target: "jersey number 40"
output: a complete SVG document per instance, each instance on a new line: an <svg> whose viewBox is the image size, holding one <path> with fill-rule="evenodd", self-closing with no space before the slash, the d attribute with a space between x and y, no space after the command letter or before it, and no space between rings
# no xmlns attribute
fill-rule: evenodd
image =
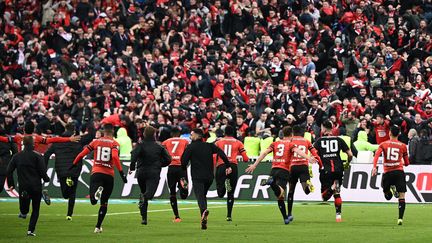
<svg viewBox="0 0 432 243"><path fill-rule="evenodd" d="M325 149L326 151L326 153L334 153L338 151L338 144L336 140L322 140L321 143L321 147Z"/></svg>

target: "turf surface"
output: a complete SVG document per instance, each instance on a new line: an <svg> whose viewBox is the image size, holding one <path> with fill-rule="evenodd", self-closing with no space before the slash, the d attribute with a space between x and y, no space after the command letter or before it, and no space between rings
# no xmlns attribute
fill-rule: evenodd
<svg viewBox="0 0 432 243"><path fill-rule="evenodd" d="M135 201L111 201L103 226L104 232L99 235L93 233L97 217L98 207L90 205L86 200L82 200L76 204L74 217L72 221L66 221L65 216L67 203L57 201L50 206L42 205L41 213L36 230L37 237L30 238L25 235L30 214L26 220L18 219L18 203L0 199L0 242L153 242L238 242L378 242L429 242L432 238L432 205L407 205L405 217L403 226L396 226L398 212L397 203L389 204L377 204L343 203L343 223L335 223L334 205L330 204L310 203L306 204L298 203L294 205L294 221L289 225L284 225L275 203L269 202L237 201L234 207L233 222L225 222L226 207L223 201L212 201L209 205L210 217L207 231L200 230L198 209L196 203L192 201L182 202L179 206L183 223L172 223L172 212L168 201L156 200L149 205L149 224L145 226L141 225L137 206Z"/></svg>

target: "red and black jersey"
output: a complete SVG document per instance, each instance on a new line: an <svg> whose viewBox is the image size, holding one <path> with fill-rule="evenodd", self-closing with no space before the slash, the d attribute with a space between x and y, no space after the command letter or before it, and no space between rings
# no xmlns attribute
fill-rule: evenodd
<svg viewBox="0 0 432 243"><path fill-rule="evenodd" d="M237 156L241 155L243 159L244 162L248 162L249 158L246 154L243 143L236 139L232 137L226 137L219 140L214 144L222 150L223 150L226 155L231 163L236 164L238 164L237 160ZM222 159L218 157L216 166L218 167L224 163Z"/></svg>
<svg viewBox="0 0 432 243"><path fill-rule="evenodd" d="M408 166L409 162L407 150L407 146L396 139L391 139L380 144L378 149L375 153L373 162L375 168L379 158L383 154L383 161L384 173L392 171L399 170L403 171L403 165Z"/></svg>
<svg viewBox="0 0 432 243"><path fill-rule="evenodd" d="M273 154L272 168L280 168L288 171L290 170L290 166L291 158L293 155L293 150L295 146L291 141L287 139L283 139L283 140L273 142L269 147L272 150Z"/></svg>
<svg viewBox="0 0 432 243"><path fill-rule="evenodd" d="M101 173L109 175L114 176L114 165L119 171L123 171L120 163L119 154L119 143L112 138L108 137L103 137L98 139L93 140L90 144L86 146L82 152L76 157L73 163L76 164L87 154L93 151L94 153L94 161L92 170L92 174L97 173Z"/></svg>
<svg viewBox="0 0 432 243"><path fill-rule="evenodd" d="M318 139L313 145L316 149L321 160L325 171L332 172L343 172L343 162L340 156L340 151L347 152L349 148L345 141L342 138L334 136L323 136Z"/></svg>
<svg viewBox="0 0 432 243"><path fill-rule="evenodd" d="M317 150L312 146L311 142L307 140L303 137L297 136L291 137L291 141L298 149L306 154L309 152L318 160L319 160L319 156ZM306 159L302 157L296 153L294 153L291 159L291 166L304 165L308 165L309 163L308 159Z"/></svg>
<svg viewBox="0 0 432 243"><path fill-rule="evenodd" d="M185 149L189 143L190 142L186 139L178 137L176 137L165 140L162 144L167 150L172 159L170 165L171 166L181 166L181 157Z"/></svg>

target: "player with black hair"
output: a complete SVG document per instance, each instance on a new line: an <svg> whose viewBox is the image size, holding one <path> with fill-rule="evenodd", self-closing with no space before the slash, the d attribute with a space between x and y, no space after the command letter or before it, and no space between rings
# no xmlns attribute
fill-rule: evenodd
<svg viewBox="0 0 432 243"><path fill-rule="evenodd" d="M232 173L228 175L225 173L226 167L224 164L222 159L218 157L216 159L216 181L218 197L223 198L227 192L227 221L232 221L232 211L234 203L234 193L237 183L238 177L237 158L240 154L244 162L248 162L249 159L244 148L243 143L238 140L234 138L236 131L232 126L227 125L224 130L225 136L216 142L216 146L223 150L230 162L232 170Z"/></svg>
<svg viewBox="0 0 432 243"><path fill-rule="evenodd" d="M407 190L404 170L402 166L408 166L410 162L408 157L407 146L398 140L398 137L400 133L400 128L396 126L390 126L390 140L381 143L375 154L373 162L372 176L377 176L377 163L380 156L383 155L383 163L384 173L382 179L382 184L384 195L387 200L390 200L393 196L399 200L399 215L397 223L398 225L402 225L405 208L405 193Z"/></svg>
<svg viewBox="0 0 432 243"><path fill-rule="evenodd" d="M180 158L189 142L186 138L180 138L181 132L180 128L174 127L171 131L171 138L165 140L162 144L167 150L172 159L169 165L167 175L168 185L170 192L170 202L175 218L172 222L178 223L182 221L179 215L177 201L176 192L176 188L180 189L179 190L181 199L186 199L188 195L188 184L187 171L182 168Z"/></svg>
<svg viewBox="0 0 432 243"><path fill-rule="evenodd" d="M353 155L348 146L342 138L334 136L332 136L332 130L333 126L332 122L327 120L323 122L321 128L323 132L323 136L316 140L313 146L317 149L318 153L322 162L322 166L320 166L320 177L322 198L325 201L329 200L333 195L334 199L334 203L336 211L336 222L341 222L342 218L341 214L342 208L342 200L340 194L340 186L342 185L344 170L343 162L339 155L341 151L345 152L348 156L348 162L351 162Z"/></svg>
<svg viewBox="0 0 432 243"><path fill-rule="evenodd" d="M274 192L277 198L278 202L278 207L282 215L285 224L289 224L292 220L288 218L286 211L285 200L284 202L285 197L286 187L289 179L290 169L290 164L291 158L295 152L296 153L304 158L309 160L310 162L315 163L316 159L307 155L299 149L292 143L290 138L292 134L292 128L287 126L283 128L283 139L278 141L273 142L266 150L262 152L254 164L250 165L246 170L247 173L253 173L257 166L269 153L273 152L272 168L269 179L260 183L263 185L269 185Z"/></svg>
<svg viewBox="0 0 432 243"><path fill-rule="evenodd" d="M113 139L114 131L114 126L111 124L104 124L103 131L104 136L94 140L81 151L75 159L70 169L71 170L78 166L78 165L87 154L93 151L94 153L94 161L90 181L90 201L93 206L100 200L100 205L97 222L94 233L102 233L103 230L101 226L107 212L108 202L114 186L114 167L116 167L124 183L127 183L127 179L123 171L119 156L119 144Z"/></svg>
<svg viewBox="0 0 432 243"><path fill-rule="evenodd" d="M290 174L289 184L288 201L288 218L291 222L293 220L292 211L294 196L295 188L299 180L306 195L307 195L314 190L312 184L310 180L309 165L309 161L296 153L295 154L291 157ZM311 153L317 160L321 168L323 164L319 158L317 150L312 146L311 142L307 140L303 137L304 133L303 128L297 124L293 128L293 136L290 141L301 151L305 153Z"/></svg>
<svg viewBox="0 0 432 243"><path fill-rule="evenodd" d="M80 143L70 142L65 143L55 143L45 152L44 157L46 165L48 165L51 155L55 154L55 170L59 181L62 194L63 198L68 199L68 207L66 219L71 221L74 208L75 202L76 192L78 183L78 179L81 173L82 166L81 162L74 170L69 170L70 166L71 166L73 161L76 157L82 150L82 146ZM74 135L75 131L75 123L68 123L65 127L65 131L62 135L62 137L69 137Z"/></svg>
<svg viewBox="0 0 432 243"><path fill-rule="evenodd" d="M213 143L207 143L203 141L204 133L202 129L196 128L192 130L191 135L192 143L187 146L181 158L181 165L185 171L189 163L191 164L191 174L194 192L197 199L200 210L201 218L201 229L206 230L209 212L207 208L207 193L214 179L214 170L213 155L216 154L222 159L226 167L225 173L228 175L232 172L231 165L225 153Z"/></svg>
<svg viewBox="0 0 432 243"><path fill-rule="evenodd" d="M26 218L27 212L28 214L31 202L32 206L32 213L31 215L27 233L28 236L35 236L35 230L39 215L41 196L42 198L42 186L41 179L48 183L50 180L46 172L45 164L42 156L38 152L34 151L34 144L32 136L25 136L23 140L24 149L13 156L8 166L7 171L8 178L10 178L9 183L9 191L14 188L13 172L17 169L19 192L19 196L20 218Z"/></svg>

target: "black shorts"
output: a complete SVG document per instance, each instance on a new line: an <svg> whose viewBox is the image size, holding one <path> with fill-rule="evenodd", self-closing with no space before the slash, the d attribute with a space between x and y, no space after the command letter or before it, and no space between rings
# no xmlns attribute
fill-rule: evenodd
<svg viewBox="0 0 432 243"><path fill-rule="evenodd" d="M112 193L114 184L114 177L110 175L102 173L95 173L91 175L90 180L90 199L92 202L92 204L95 204L96 202L94 195L98 188L101 186L103 187L103 190L100 201L100 204L107 204L110 197Z"/></svg>
<svg viewBox="0 0 432 243"><path fill-rule="evenodd" d="M71 197L75 197L78 183L78 177L71 177L71 178L73 182L73 186L69 187L66 182L66 181L68 177L60 177L59 180L61 188L61 190L63 198L67 199Z"/></svg>
<svg viewBox="0 0 432 243"><path fill-rule="evenodd" d="M287 170L280 168L272 168L270 174L273 178L275 183L280 186L285 190L290 177L290 172Z"/></svg>
<svg viewBox="0 0 432 243"><path fill-rule="evenodd" d="M406 182L406 177L404 172L400 170L394 170L396 171L391 171L383 174L382 181L382 187L384 192L386 192L390 191L390 186L394 185L396 188L398 192L405 192L407 191Z"/></svg>
<svg viewBox="0 0 432 243"><path fill-rule="evenodd" d="M340 186L342 186L343 178L343 171L337 172L320 171L321 192L322 193L332 187L333 183L337 180Z"/></svg>
<svg viewBox="0 0 432 243"><path fill-rule="evenodd" d="M176 193L176 187L178 187L181 194L188 194L188 191L183 189L180 184L180 178L185 178L187 182L188 180L187 175L187 171L183 170L181 166L169 166L167 174L167 178L169 190L171 195L175 195Z"/></svg>
<svg viewBox="0 0 432 243"><path fill-rule="evenodd" d="M290 171L290 177L289 182L293 184L297 183L297 182L299 179L301 183L303 183L310 179L309 169L308 165L294 165L296 166L291 166Z"/></svg>
<svg viewBox="0 0 432 243"><path fill-rule="evenodd" d="M153 171L140 168L139 170L138 168L136 175L137 175L137 179L141 192L144 196L145 199L149 200L153 199L158 187L160 179L160 170L153 170Z"/></svg>
<svg viewBox="0 0 432 243"><path fill-rule="evenodd" d="M235 164L231 163L232 174L226 175L226 167L224 163L216 168L216 183L218 195L219 197L223 197L226 193L225 182L226 179L229 179L230 183L232 189L230 193L234 194L237 183L238 177L238 166Z"/></svg>

